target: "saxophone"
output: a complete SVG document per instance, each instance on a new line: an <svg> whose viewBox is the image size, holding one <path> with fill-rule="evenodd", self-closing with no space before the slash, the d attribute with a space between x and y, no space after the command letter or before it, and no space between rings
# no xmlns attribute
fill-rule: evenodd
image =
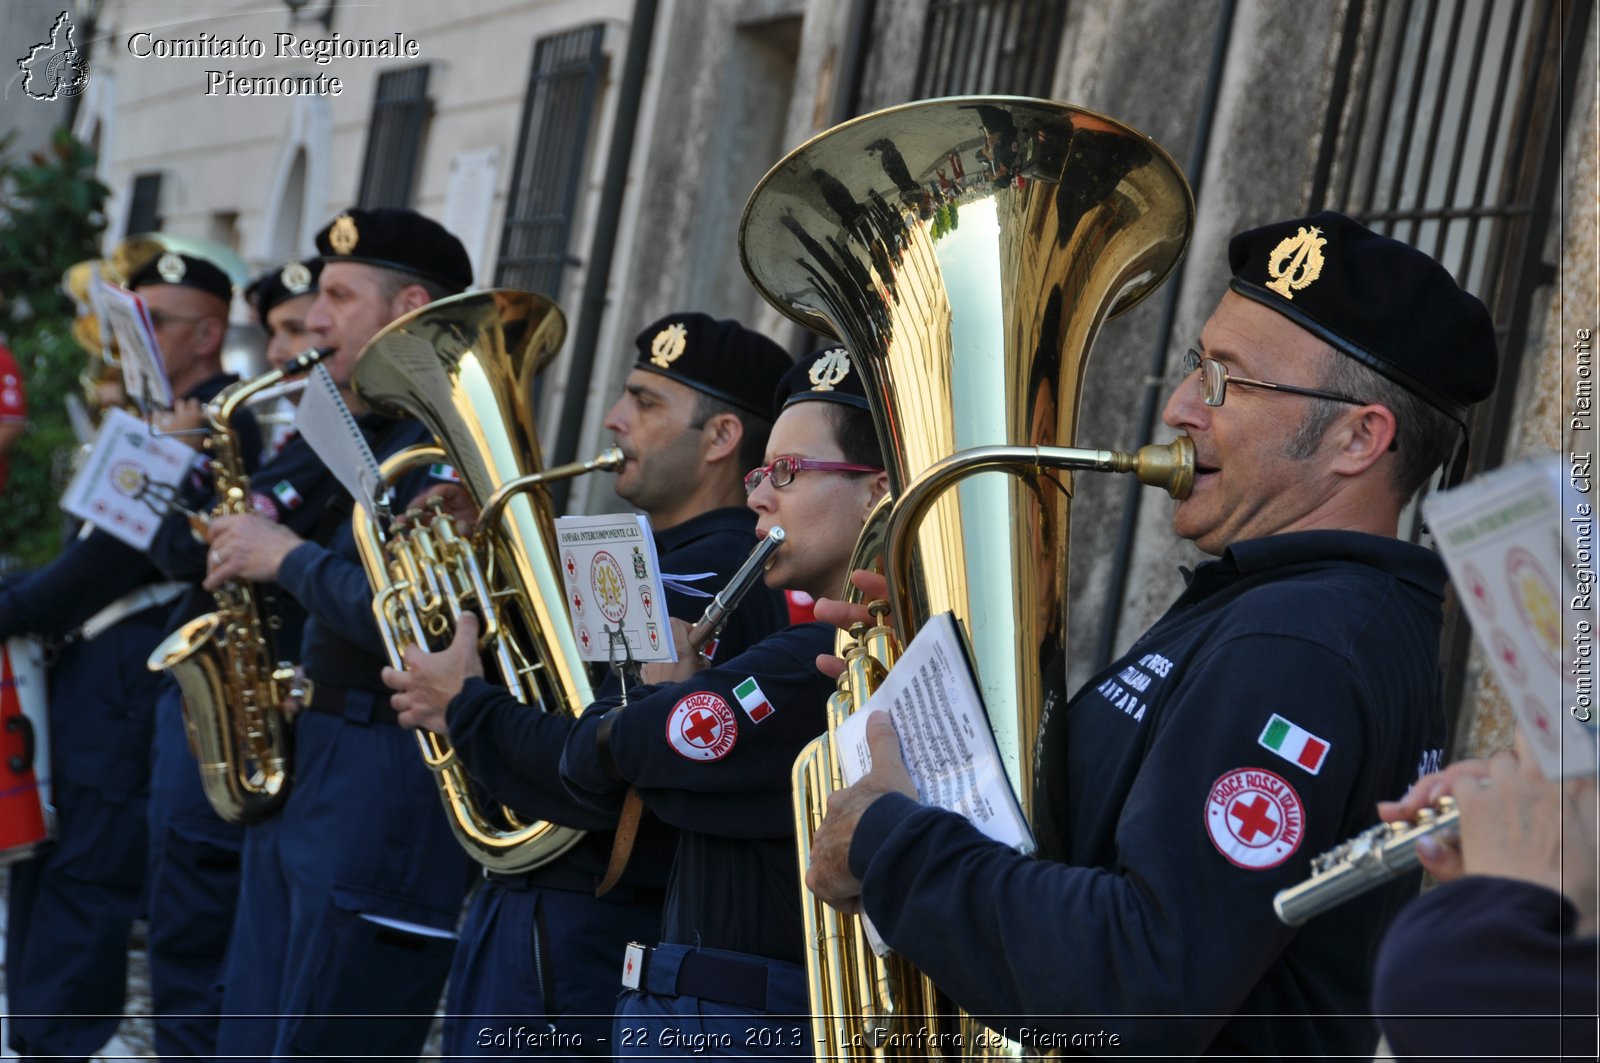
<svg viewBox="0 0 1600 1063"><path fill-rule="evenodd" d="M208 802L222 820L249 825L264 820L278 810L290 791L291 730L281 707L295 673L291 665L277 660L271 638L272 621L264 619L253 587L246 581L228 581L214 592L216 610L181 625L154 650L146 665L153 671L170 671L182 691L185 726ZM310 349L281 369L232 385L206 406L216 501L210 517L251 513L249 482L233 418L253 397L290 376L307 371L334 349Z"/></svg>

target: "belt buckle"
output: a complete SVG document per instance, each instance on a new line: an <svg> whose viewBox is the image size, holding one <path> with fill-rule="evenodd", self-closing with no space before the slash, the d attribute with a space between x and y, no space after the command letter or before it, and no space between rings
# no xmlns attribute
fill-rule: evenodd
<svg viewBox="0 0 1600 1063"><path fill-rule="evenodd" d="M626 945L624 962L621 974L621 984L628 989L639 990L643 980L643 972L650 948L636 942L630 942Z"/></svg>

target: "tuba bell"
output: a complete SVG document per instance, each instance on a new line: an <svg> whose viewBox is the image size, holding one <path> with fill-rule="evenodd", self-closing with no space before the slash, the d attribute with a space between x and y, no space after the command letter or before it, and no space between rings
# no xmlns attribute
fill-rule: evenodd
<svg viewBox="0 0 1600 1063"><path fill-rule="evenodd" d="M403 669L402 649L411 642L436 651L451 640L461 613L475 607L483 617L479 649L492 653L506 687L532 709L578 715L595 699L568 615L556 556L553 509L545 483L621 463L620 451L610 450L591 461L542 470L532 411L532 379L556 354L565 335L565 318L554 302L537 294L498 288L439 299L396 320L375 336L358 355L352 383L361 400L378 412L419 419L433 434L439 446L412 447L388 458L381 468L387 483L421 464L450 463L481 512L478 527L469 537L441 513L404 531L381 525L359 509L354 516L357 545L375 594L373 607L393 667ZM490 870L507 873L530 870L562 855L584 832L543 821L523 822L510 809L484 807L448 740L421 730L416 734L423 757L435 776L453 834L471 856Z"/></svg>
<svg viewBox="0 0 1600 1063"><path fill-rule="evenodd" d="M840 642L848 670L829 714L837 720L864 705L897 650L928 618L949 609L966 628L991 724L1011 785L1031 823L1038 779L1034 754L1049 673L1065 673L1068 521L1074 470L1128 471L1181 497L1193 482L1193 449L1186 437L1130 455L1074 447L1087 356L1102 323L1136 304L1168 278L1186 248L1194 218L1193 196L1176 162L1151 139L1119 122L1079 107L1020 97L969 97L917 102L870 114L826 131L787 155L759 182L745 209L739 238L745 270L765 298L793 321L843 340L864 382L890 479L890 496L869 519L856 559L884 555L894 629L882 620ZM935 1028L942 1005L903 960L874 956L855 917L841 917L804 892L807 959L818 1058L874 1058L927 1052L917 1029ZM829 734L821 737L795 762L796 820L802 878L828 791L840 785ZM946 1044L993 1045L963 1021Z"/></svg>

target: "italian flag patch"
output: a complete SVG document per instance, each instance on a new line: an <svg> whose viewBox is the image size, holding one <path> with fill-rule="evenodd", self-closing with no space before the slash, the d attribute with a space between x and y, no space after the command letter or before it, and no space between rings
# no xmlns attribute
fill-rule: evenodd
<svg viewBox="0 0 1600 1063"><path fill-rule="evenodd" d="M740 705L752 721L758 723L776 711L761 689L754 677L749 677L734 687L733 692Z"/></svg>
<svg viewBox="0 0 1600 1063"><path fill-rule="evenodd" d="M1331 748L1330 744L1275 713L1271 718L1258 739L1259 744L1313 774L1318 774Z"/></svg>
<svg viewBox="0 0 1600 1063"><path fill-rule="evenodd" d="M289 481L285 480L275 485L272 489L272 493L288 510L294 510L302 504L303 498Z"/></svg>
<svg viewBox="0 0 1600 1063"><path fill-rule="evenodd" d="M435 463L429 466L429 476L436 480L459 483L461 479L459 473L452 465L441 463Z"/></svg>

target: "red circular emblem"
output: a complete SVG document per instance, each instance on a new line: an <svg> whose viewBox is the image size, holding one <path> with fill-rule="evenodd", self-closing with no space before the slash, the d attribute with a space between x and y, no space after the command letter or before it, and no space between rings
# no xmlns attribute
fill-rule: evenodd
<svg viewBox="0 0 1600 1063"><path fill-rule="evenodd" d="M685 758L698 761L712 761L720 759L732 749L736 741L738 728L735 715L726 701L714 693L698 692L681 699L674 707L666 723L666 736L673 749Z"/></svg>
<svg viewBox="0 0 1600 1063"><path fill-rule="evenodd" d="M1226 773L1215 782L1206 801L1205 813L1206 827L1213 844L1224 857L1237 866L1248 869L1265 869L1279 866L1298 849L1305 832L1304 805L1288 781L1273 772L1254 768L1241 768Z"/></svg>

